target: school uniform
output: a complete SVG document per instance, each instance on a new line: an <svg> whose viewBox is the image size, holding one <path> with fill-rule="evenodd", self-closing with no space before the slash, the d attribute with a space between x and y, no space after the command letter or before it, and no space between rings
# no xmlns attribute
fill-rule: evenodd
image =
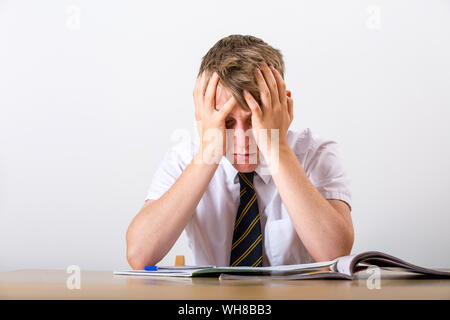
<svg viewBox="0 0 450 320"><path fill-rule="evenodd" d="M308 263L315 262L303 244L296 231L270 174L260 166L250 175L240 175L227 158L223 156L218 167L185 230L193 253L196 265L214 265L218 266L245 265L263 266ZM351 210L351 180L345 168L343 156L337 142L324 138L307 128L300 132L289 130L286 139L311 182L326 199L338 199L346 202ZM193 158L199 148L198 138L171 147L166 153L161 164L154 174L146 199L158 199L170 188Z"/></svg>

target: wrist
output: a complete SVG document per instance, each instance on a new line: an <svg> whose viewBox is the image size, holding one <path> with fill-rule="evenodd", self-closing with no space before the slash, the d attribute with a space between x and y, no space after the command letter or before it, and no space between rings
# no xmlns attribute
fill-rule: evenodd
<svg viewBox="0 0 450 320"><path fill-rule="evenodd" d="M287 142L283 141L281 142L280 142L276 148L274 148L269 152L265 154L263 154L267 166L271 174L274 175L278 172L278 169L283 160L290 156L293 152L293 151L290 147Z"/></svg>
<svg viewBox="0 0 450 320"><path fill-rule="evenodd" d="M199 165L210 167L215 167L216 169L221 160L222 156L222 154L218 152L218 150L214 148L205 146L202 143L198 151L195 155L193 159L193 163Z"/></svg>
<svg viewBox="0 0 450 320"><path fill-rule="evenodd" d="M285 136L281 137L279 136L278 140L272 141L272 137L269 137L261 141L261 143L258 143L258 148L265 159L270 159L274 156L283 152L285 152L291 149L289 145ZM272 142L276 142L276 144L272 145Z"/></svg>

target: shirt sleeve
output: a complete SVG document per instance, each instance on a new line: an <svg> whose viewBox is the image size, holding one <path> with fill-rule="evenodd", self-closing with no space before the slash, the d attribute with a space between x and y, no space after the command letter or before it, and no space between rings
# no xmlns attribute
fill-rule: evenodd
<svg viewBox="0 0 450 320"><path fill-rule="evenodd" d="M165 192L169 190L181 174L187 165L187 161L190 161L186 157L186 155L183 156L179 149L172 147L165 154L162 161L152 177L152 180L145 199L146 200L150 199L155 200L161 197Z"/></svg>
<svg viewBox="0 0 450 320"><path fill-rule="evenodd" d="M351 210L351 180L344 165L344 160L339 146L335 141L328 140L321 143L310 159L308 166L309 177L311 181L322 195L327 199L337 199L346 202Z"/></svg>

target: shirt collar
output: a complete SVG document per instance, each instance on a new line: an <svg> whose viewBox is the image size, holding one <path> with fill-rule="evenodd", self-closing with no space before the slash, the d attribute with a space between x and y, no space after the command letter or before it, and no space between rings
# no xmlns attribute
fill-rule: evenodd
<svg viewBox="0 0 450 320"><path fill-rule="evenodd" d="M221 160L220 164L223 168L225 172L227 181L231 181L235 184L239 183L238 172L238 170L232 165L228 159L224 156ZM271 179L271 175L269 174L264 174L263 170L262 169L260 164L255 170L256 174L262 179L265 184L269 183Z"/></svg>

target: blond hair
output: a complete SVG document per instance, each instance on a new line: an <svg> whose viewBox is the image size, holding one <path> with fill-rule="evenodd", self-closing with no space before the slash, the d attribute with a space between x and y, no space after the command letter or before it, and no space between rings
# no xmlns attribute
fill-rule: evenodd
<svg viewBox="0 0 450 320"><path fill-rule="evenodd" d="M206 54L202 59L198 76L206 70L208 77L216 70L220 78L219 83L230 90L240 106L245 110L250 110L243 95L243 88L250 92L258 103L261 104L260 96L258 87L254 73L254 69L258 66L259 62L264 61L268 64L274 66L284 79L284 67L283 57L280 51L274 48L259 38L249 35L245 35L233 34L219 40Z"/></svg>

